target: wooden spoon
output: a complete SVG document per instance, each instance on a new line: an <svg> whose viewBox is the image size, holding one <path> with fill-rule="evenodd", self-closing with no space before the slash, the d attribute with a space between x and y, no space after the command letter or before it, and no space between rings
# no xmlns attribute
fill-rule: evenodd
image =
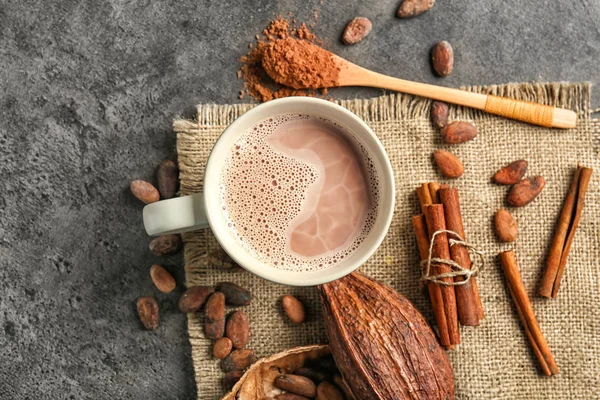
<svg viewBox="0 0 600 400"><path fill-rule="evenodd" d="M536 103L522 101L491 95L469 92L461 90L416 82L390 77L361 67L346 60L315 45L309 44L317 48L312 51L317 51L322 55L328 53L339 69L339 74L335 86L358 86L373 87L393 90L469 107L485 111L489 113L546 127L567 128L572 128L576 126L577 116L574 111ZM291 79L287 76L283 78L272 64L263 63L264 70L278 83L298 89L316 89L316 87L304 87ZM290 62L290 58L285 61Z"/></svg>

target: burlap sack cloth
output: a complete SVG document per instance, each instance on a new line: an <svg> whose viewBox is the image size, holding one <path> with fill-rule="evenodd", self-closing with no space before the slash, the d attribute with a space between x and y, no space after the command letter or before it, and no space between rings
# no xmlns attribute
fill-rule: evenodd
<svg viewBox="0 0 600 400"><path fill-rule="evenodd" d="M452 146L442 144L440 134L429 122L430 100L401 94L393 94L368 100L338 101L366 121L380 138L391 159L396 181L396 210L390 230L382 245L361 271L393 287L406 296L433 322L430 303L419 282L418 254L409 217L419 212L414 187L425 181L442 181L432 162L432 150L441 148L450 149L463 161L466 173L460 179L449 182L459 189L467 239L485 253L487 265L478 280L486 315L480 327L461 327L461 344L449 354L454 368L457 399L600 399L600 193L598 186L600 172L599 151L600 121L591 118L589 107L589 84L512 84L502 86L474 87L470 90L550 104L575 110L579 116L577 128L569 130L545 129L458 107L451 107L450 118L473 121L480 131L477 138L465 144ZM251 339L249 345L261 357L295 346L327 342L315 288L294 288L270 283L244 271L232 272L210 265L206 254L218 245L209 229L184 235L187 286L205 285L228 279L252 290L254 301L244 309L251 322ZM582 218L570 256L558 299L549 301L536 295L555 224L573 172L578 162L595 169ZM182 196L201 191L205 162L217 137L235 119L254 105L199 105L196 121L175 121ZM555 355L562 374L551 378L542 377L507 291L497 257L499 250L515 248L523 279L542 329ZM501 245L493 232L493 215L498 208L505 206L507 187L490 183L490 178L497 169L517 159L529 160L528 175L543 175L548 183L538 199L524 208L510 208L519 225L519 235L515 244ZM219 362L211 357L211 341L204 338L201 315L189 315L189 331L199 399L218 399L224 392ZM279 299L285 292L297 296L306 304L311 316L305 324L296 327L283 317Z"/></svg>

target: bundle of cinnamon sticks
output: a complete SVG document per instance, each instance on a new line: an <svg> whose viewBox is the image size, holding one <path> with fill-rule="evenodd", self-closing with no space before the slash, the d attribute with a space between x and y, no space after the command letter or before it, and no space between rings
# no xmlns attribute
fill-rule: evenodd
<svg viewBox="0 0 600 400"><path fill-rule="evenodd" d="M446 259L454 261L465 269L471 269L472 264L467 247L456 244L449 247L449 239L457 239L442 231L446 230L455 232L466 241L460 208L460 203L457 189L434 182L425 183L416 189L421 207L422 213L413 217L412 222L420 255L421 261L429 259L430 241L434 239L431 258ZM465 284L457 285L449 285L428 281L428 289L439 333L440 343L448 349L453 349L460 341L459 324L470 326L477 326L484 317L483 307L475 279L471 277ZM436 276L451 272L451 266L443 263L432 263L430 275ZM463 276L441 278L442 282L450 283L465 280ZM439 233L433 238L435 232Z"/></svg>

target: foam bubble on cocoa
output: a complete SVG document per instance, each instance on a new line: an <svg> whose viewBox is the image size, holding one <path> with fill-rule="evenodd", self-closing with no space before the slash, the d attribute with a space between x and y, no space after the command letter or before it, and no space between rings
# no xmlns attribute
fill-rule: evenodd
<svg viewBox="0 0 600 400"><path fill-rule="evenodd" d="M301 114L282 114L264 120L245 132L229 152L220 179L220 195L222 208L232 232L242 246L259 260L284 270L315 270L329 267L339 262L355 251L373 226L378 204L378 179L366 150L356 140L349 140L350 133L328 120Z"/></svg>

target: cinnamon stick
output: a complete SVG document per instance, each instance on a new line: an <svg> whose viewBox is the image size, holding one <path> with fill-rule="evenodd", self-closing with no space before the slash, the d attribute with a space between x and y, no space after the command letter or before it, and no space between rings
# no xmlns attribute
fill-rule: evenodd
<svg viewBox="0 0 600 400"><path fill-rule="evenodd" d="M475 278L473 277L466 283L455 287L458 315L461 324L467 326L478 326L480 318L483 318L483 308L480 297L474 288ZM466 240L462 219L458 191L456 188L445 188L438 191L441 202L444 206L445 220L447 229L458 233L462 238ZM453 260L464 268L471 269L472 264L469 253L466 247L461 245L455 245L450 247L450 255ZM465 277L457 276L454 281L463 281Z"/></svg>
<svg viewBox="0 0 600 400"><path fill-rule="evenodd" d="M520 319L524 327L525 331L544 374L549 375L555 375L560 373L547 342L542 333L532 308L530 300L524 287L514 251L509 251L501 252L499 256L502 268L506 277L508 287L516 307Z"/></svg>
<svg viewBox="0 0 600 400"><path fill-rule="evenodd" d="M546 269L540 287L539 292L540 296L556 298L567 261L568 256L582 212L588 185L591 178L592 169L578 165L566 196L556 229L546 265Z"/></svg>
<svg viewBox="0 0 600 400"><path fill-rule="evenodd" d="M444 309L441 287L430 280L427 284L429 294L439 335L440 343L443 346L448 348L452 346L449 335L446 315ZM425 218L423 214L420 214L412 217L412 221L413 229L415 234L420 255L420 260L427 260L429 252L429 237L427 231Z"/></svg>
<svg viewBox="0 0 600 400"><path fill-rule="evenodd" d="M444 307L448 328L448 332L451 344L460 344L460 335L458 326L457 307L454 286L439 285L442 295ZM433 234L438 231L442 231L446 229L443 205L440 204L424 205L426 223L430 241L433 240ZM432 258L450 259L450 255L446 233L437 234L434 240L432 254ZM433 275L437 275L452 272L451 267L445 264L437 263L432 263L432 270ZM452 283L453 278L443 278L442 281Z"/></svg>

